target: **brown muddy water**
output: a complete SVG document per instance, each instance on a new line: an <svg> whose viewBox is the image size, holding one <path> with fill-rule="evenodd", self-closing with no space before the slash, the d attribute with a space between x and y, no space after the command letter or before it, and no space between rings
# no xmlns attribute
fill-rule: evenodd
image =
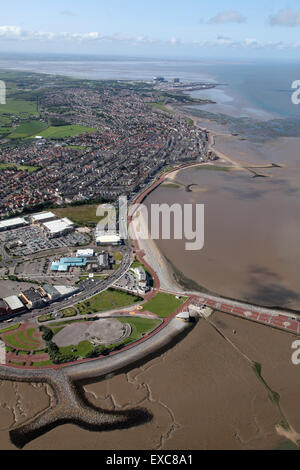
<svg viewBox="0 0 300 470"><path fill-rule="evenodd" d="M156 203L205 204L205 247L200 251L185 251L185 240L157 240L158 247L169 261L187 278L214 293L267 306L277 306L300 310L299 274L300 262L300 139L292 138L284 138L261 144L255 144L230 135L216 136L216 148L245 166L257 164L274 163L281 163L283 168L255 169L258 173L268 176L254 178L250 171L220 171L209 170L202 167L183 170L176 175L175 182L180 183L180 187L162 185L149 195L145 203L150 211L150 205Z"/></svg>

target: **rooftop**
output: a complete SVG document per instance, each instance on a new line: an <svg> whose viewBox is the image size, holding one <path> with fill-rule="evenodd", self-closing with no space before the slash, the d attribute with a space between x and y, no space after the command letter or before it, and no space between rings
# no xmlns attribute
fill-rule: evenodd
<svg viewBox="0 0 300 470"><path fill-rule="evenodd" d="M70 267L82 267L86 266L87 262L87 258L81 258L77 257L79 258L61 258L60 261L56 261L52 263L51 267L51 271L67 272Z"/></svg>
<svg viewBox="0 0 300 470"><path fill-rule="evenodd" d="M50 212L44 212L40 213L34 214L30 217L35 221L40 221L56 217L54 213Z"/></svg>
<svg viewBox="0 0 300 470"><path fill-rule="evenodd" d="M69 219L65 218L64 219L54 220L55 221L46 222L43 224L46 229L53 234L62 232L68 228L74 225Z"/></svg>
<svg viewBox="0 0 300 470"><path fill-rule="evenodd" d="M15 295L4 298L4 300L7 304L11 310L17 310L24 307L24 306L20 299Z"/></svg>
<svg viewBox="0 0 300 470"><path fill-rule="evenodd" d="M23 225L27 224L27 223L24 218L18 217L16 218L0 221L0 229L3 228L8 228L14 226Z"/></svg>

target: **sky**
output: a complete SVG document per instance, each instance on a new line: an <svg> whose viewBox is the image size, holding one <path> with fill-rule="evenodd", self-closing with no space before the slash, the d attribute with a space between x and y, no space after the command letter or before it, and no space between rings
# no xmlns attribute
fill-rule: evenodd
<svg viewBox="0 0 300 470"><path fill-rule="evenodd" d="M99 54L153 57L157 56L198 58L203 57L230 58L286 58L299 59L300 47L300 0L244 0L243 2L235 0L55 0L15 0L1 4L0 31L0 52Z"/></svg>

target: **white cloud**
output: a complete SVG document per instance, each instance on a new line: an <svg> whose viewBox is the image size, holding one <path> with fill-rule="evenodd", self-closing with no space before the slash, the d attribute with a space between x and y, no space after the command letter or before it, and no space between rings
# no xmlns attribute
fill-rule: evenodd
<svg viewBox="0 0 300 470"><path fill-rule="evenodd" d="M300 26L300 11L294 11L290 8L286 8L279 11L275 14L270 16L269 20L271 25L274 26L284 26L293 27Z"/></svg>
<svg viewBox="0 0 300 470"><path fill-rule="evenodd" d="M209 20L209 23L221 24L230 23L244 23L248 20L243 15L236 11L223 11L225 12L221 12L214 17Z"/></svg>
<svg viewBox="0 0 300 470"><path fill-rule="evenodd" d="M44 42L76 43L80 44L87 43L120 43L129 44L133 46L146 45L154 45L164 47L174 46L173 47L182 45L203 48L219 47L230 48L254 49L291 50L300 49L300 41L296 41L291 43L279 41L277 42L270 42L260 41L256 38L247 38L239 40L226 36L219 35L216 39L206 40L202 39L191 41L187 41L174 36L167 40L156 39L141 35L136 37L129 35L116 33L111 35L104 35L99 32L74 33L58 32L47 32L26 30L16 26L1 25L0 28L0 46L3 41L25 42L27 41Z"/></svg>

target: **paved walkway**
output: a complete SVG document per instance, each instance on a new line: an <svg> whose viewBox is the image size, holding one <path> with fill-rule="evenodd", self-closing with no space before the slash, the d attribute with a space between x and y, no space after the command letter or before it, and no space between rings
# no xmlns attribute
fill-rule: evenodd
<svg viewBox="0 0 300 470"><path fill-rule="evenodd" d="M272 327L284 330L288 332L300 335L300 321L297 321L296 317L289 316L275 311L265 309L261 309L258 307L249 306L245 307L240 307L227 301L221 302L205 296L194 296L194 300L199 303L202 303L216 310L236 316Z"/></svg>

